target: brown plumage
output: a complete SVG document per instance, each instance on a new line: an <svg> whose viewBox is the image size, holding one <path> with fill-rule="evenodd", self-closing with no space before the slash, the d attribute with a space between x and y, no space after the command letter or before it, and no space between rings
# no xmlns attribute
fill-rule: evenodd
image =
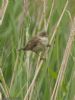
<svg viewBox="0 0 75 100"><path fill-rule="evenodd" d="M46 32L41 32L41 33L34 37L30 40L28 42L24 48L19 49L19 51L22 50L26 51L24 50L30 50L36 53L39 51L45 50L45 49L48 45L48 36Z"/></svg>

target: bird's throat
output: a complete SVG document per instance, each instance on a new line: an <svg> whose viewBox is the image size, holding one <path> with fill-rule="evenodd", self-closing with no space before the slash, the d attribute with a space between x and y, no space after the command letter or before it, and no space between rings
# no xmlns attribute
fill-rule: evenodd
<svg viewBox="0 0 75 100"><path fill-rule="evenodd" d="M43 45L48 45L48 37L39 37Z"/></svg>

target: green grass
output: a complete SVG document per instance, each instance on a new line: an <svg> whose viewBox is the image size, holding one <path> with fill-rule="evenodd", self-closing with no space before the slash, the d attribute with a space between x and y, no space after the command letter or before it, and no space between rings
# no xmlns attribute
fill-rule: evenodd
<svg viewBox="0 0 75 100"><path fill-rule="evenodd" d="M18 52L17 49L23 47L32 36L34 36L40 31L44 29L44 21L45 19L47 24L48 23L47 20L48 20L52 4L52 0L45 0L46 7L45 18L44 17L43 12L44 8L43 4L43 0L28 0L28 3L26 1L25 10L23 0L9 0L9 3L7 8L5 14L2 24L0 27L0 67L2 71L2 74L0 71L0 89L1 87L3 97L7 97L8 94L11 98L19 98L19 100L24 100L24 98L29 87L36 73L35 72L37 69L38 71L39 64L36 69L36 67L38 56L31 52ZM36 79L31 98L31 100L50 100L50 99L52 95L55 84L62 61L64 53L64 51L66 47L70 32L70 25L71 21L69 16L67 12L65 11L59 26L56 32L56 34L51 44L51 47L48 52L46 61L44 61L38 75ZM75 42L74 42L72 47L71 54L68 61L67 67L65 72L63 81L59 88L56 100L74 100L75 96L75 85L74 87L75 81L75 58L74 60L75 52ZM53 34L54 28L56 25L63 10L66 2L66 0L55 0L54 2L54 6L52 11L51 18L49 21L48 29L47 30L49 37L49 42ZM73 0L68 0L69 2L67 9L69 11L70 11L72 18L74 17L75 13L75 7L74 5L75 1ZM1 5L2 0L0 0L0 7ZM42 22L40 21L43 14L42 21ZM31 92L30 93L28 97L29 98L30 98ZM27 12L29 13L27 16ZM9 90L9 95L8 93ZM3 73L3 77L2 75Z"/></svg>

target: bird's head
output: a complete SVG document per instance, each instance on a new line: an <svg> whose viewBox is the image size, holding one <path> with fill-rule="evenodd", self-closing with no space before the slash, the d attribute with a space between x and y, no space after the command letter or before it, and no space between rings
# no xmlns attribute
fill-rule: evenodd
<svg viewBox="0 0 75 100"><path fill-rule="evenodd" d="M48 37L48 36L47 32L43 31L44 32L40 32L39 35L39 36L44 37Z"/></svg>

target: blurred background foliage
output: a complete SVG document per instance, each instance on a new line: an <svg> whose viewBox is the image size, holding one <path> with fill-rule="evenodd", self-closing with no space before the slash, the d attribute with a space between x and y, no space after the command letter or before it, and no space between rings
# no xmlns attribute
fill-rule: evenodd
<svg viewBox="0 0 75 100"><path fill-rule="evenodd" d="M10 93L10 97L17 97L21 100L23 100L27 89L30 84L32 79L33 79L36 67L37 60L37 56L35 54L31 53L29 57L29 69L26 63L27 58L26 53L22 52L17 53L17 49L23 47L29 39L40 31L44 29L44 22L42 17L42 22L41 26L39 26L40 20L43 13L43 0L28 0L27 4L25 6L28 6L28 8L25 8L23 0L9 0L9 2L4 18L2 25L0 27L0 66L3 72L4 78L7 85ZM67 12L65 12L60 25L58 29L55 37L51 47L49 50L47 58L47 61L43 63L42 68L39 74L37 79L35 88L33 93L32 100L50 100L50 97L52 93L55 82L57 78L63 55L66 45L70 31L70 20L69 16ZM66 75L65 73L64 80L62 86L59 91L58 94L57 100L74 100L75 98L75 85L74 87L75 81L75 58L74 60L75 52L75 42L73 45L71 56L70 55L67 67L68 66L66 70ZM66 0L55 0L54 6L51 18L49 21L49 24L47 32L48 32L49 38L50 39L51 38L54 27L56 24L61 14L63 9L66 2ZM75 0L69 0L69 4L67 8L70 12L72 16L72 19L75 15ZM46 20L48 19L52 3L52 0L46 0L46 13L45 11ZM0 7L2 3L2 0L0 0ZM12 79L13 75L13 72L15 77L14 79ZM5 94L6 93L2 92L3 96L5 96ZM0 81L3 87L2 81ZM11 80L13 80L15 81L11 81Z"/></svg>

